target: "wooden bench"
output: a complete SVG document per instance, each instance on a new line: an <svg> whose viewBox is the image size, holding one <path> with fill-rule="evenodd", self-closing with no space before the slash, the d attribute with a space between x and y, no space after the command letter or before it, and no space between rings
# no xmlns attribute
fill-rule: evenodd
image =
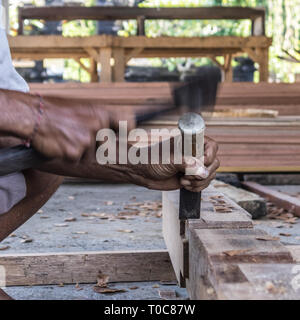
<svg viewBox="0 0 300 320"><path fill-rule="evenodd" d="M92 82L98 82L97 63L101 64L101 82L124 81L125 66L131 58L171 57L208 57L224 71L225 81L232 82L232 68L231 63L234 55L244 53L260 65L260 81L268 81L268 50L273 40L265 36L265 11L260 9L233 7L187 8L141 8L119 7L39 7L21 8L19 14L19 23L20 27L19 34L23 34L23 20L28 19L61 20L88 19L97 20L120 20L137 19L139 28L138 35L126 38L114 36L94 36L86 38L65 38L57 36L19 37L11 38L10 42L13 58L18 59L72 58L76 60L82 68L91 74ZM156 38L149 38L145 36L145 27L144 22L148 19L250 19L252 23L252 34L248 37L220 37L216 36L201 38L160 37ZM87 67L81 62L80 58L91 58L91 68ZM224 56L224 64L220 63L215 57ZM115 64L110 64L113 59Z"/></svg>
<svg viewBox="0 0 300 320"><path fill-rule="evenodd" d="M176 19L185 20L197 20L201 19L210 20L220 20L229 19L233 20L250 19L252 22L252 29L251 34L254 36L261 36L265 35L265 10L263 9L244 7L214 7L172 8L150 8L128 7L111 7L95 6L91 7L75 6L50 6L45 7L19 7L18 17L19 25L18 34L22 36L23 32L24 20L29 19L35 19L49 21L60 21L65 20L69 21L76 20L109 20L113 21L118 20L136 20L138 24L138 35L146 35L145 28L145 20L172 20Z"/></svg>

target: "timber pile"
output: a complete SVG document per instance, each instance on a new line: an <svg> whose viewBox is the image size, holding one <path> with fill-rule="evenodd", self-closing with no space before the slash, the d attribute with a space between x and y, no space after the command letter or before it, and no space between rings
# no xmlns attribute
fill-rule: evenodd
<svg viewBox="0 0 300 320"><path fill-rule="evenodd" d="M279 238L273 237L262 231L254 229L251 220L246 212L232 201L218 192L214 188L210 187L202 193L202 205L201 218L184 222L179 220L178 192L163 192L163 233L177 279L182 286L186 286L191 299L223 299L227 300L238 299L244 300L255 299L300 299L297 291L295 274L300 255L298 247L291 247L287 248L280 244Z"/></svg>
<svg viewBox="0 0 300 320"><path fill-rule="evenodd" d="M37 91L42 94L53 95L58 95L70 97L93 98L101 100L105 103L110 104L123 106L129 105L142 106L157 105L162 107L172 102L171 91L171 87L175 84L167 83L112 83L108 84L102 83L83 84L73 83L65 83L63 84L30 84L32 91ZM220 86L215 111L227 109L256 109L260 110L262 109L278 111L279 116L289 116L300 115L300 83L290 84L283 84L261 83L257 84L249 83L224 83Z"/></svg>
<svg viewBox="0 0 300 320"><path fill-rule="evenodd" d="M220 144L219 155L221 162L220 172L300 172L300 84L291 85L283 84L256 84L236 83L234 84L222 84L218 96L216 110L253 109L278 111L279 116L275 117L251 118L230 118L210 117L206 119L207 129L207 134L216 140ZM69 83L67 84L31 84L31 90L46 95L56 95L75 98L91 98L103 101L103 104L116 108L122 108L123 113L130 109L139 112L151 109L160 109L168 107L172 103L171 86L177 84L161 83L123 83L101 84L83 84ZM172 127L177 125L178 115L169 115L147 124L146 129Z"/></svg>

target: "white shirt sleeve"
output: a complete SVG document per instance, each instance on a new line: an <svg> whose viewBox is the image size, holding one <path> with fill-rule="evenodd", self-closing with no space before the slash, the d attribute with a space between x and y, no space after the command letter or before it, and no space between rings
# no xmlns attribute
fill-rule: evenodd
<svg viewBox="0 0 300 320"><path fill-rule="evenodd" d="M6 19L5 15L5 11L0 0L0 89L14 90L19 91L25 92L29 91L28 85L25 81L17 72L13 66L9 47L6 35L5 28L5 23ZM25 197L26 193L26 182L23 173L15 173L0 178L0 215L8 211Z"/></svg>

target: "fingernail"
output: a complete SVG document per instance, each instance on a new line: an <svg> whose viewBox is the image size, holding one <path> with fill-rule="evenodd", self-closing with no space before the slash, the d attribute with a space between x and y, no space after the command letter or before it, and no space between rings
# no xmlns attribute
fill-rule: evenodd
<svg viewBox="0 0 300 320"><path fill-rule="evenodd" d="M196 175L200 176L202 179L206 179L209 175L209 171L204 167L199 167L197 170Z"/></svg>
<svg viewBox="0 0 300 320"><path fill-rule="evenodd" d="M181 180L181 184L185 186L191 186L191 182L188 180Z"/></svg>

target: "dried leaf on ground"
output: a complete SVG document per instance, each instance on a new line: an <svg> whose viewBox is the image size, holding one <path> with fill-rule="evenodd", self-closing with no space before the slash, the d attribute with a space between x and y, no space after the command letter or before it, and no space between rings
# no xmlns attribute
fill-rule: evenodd
<svg viewBox="0 0 300 320"><path fill-rule="evenodd" d="M106 287L108 288L97 287L99 286L94 286L94 291L97 293L106 294L110 294L126 292L128 290L123 289L113 288Z"/></svg>
<svg viewBox="0 0 300 320"><path fill-rule="evenodd" d="M166 280L162 280L161 279L160 284L166 286L177 285L177 281L173 280L175 281L170 280L172 281Z"/></svg>
<svg viewBox="0 0 300 320"><path fill-rule="evenodd" d="M128 233L133 233L134 231L133 230L125 229L116 230L119 232Z"/></svg>
<svg viewBox="0 0 300 320"><path fill-rule="evenodd" d="M74 222L78 220L74 217L69 217L71 218L67 218L63 221L68 222Z"/></svg>
<svg viewBox="0 0 300 320"><path fill-rule="evenodd" d="M265 235L267 236L260 236L256 237L257 240L266 241L277 241L281 239L278 237L269 236Z"/></svg>
<svg viewBox="0 0 300 320"><path fill-rule="evenodd" d="M231 257L241 255L247 252L251 251L251 249L243 249L239 250L232 250L224 251L223 254L224 254Z"/></svg>
<svg viewBox="0 0 300 320"><path fill-rule="evenodd" d="M81 288L80 285L77 283L75 286L76 290L79 291L83 290L82 286Z"/></svg>
<svg viewBox="0 0 300 320"><path fill-rule="evenodd" d="M176 299L177 295L176 296L176 291L174 290L159 290L159 295L161 299L166 300L171 300Z"/></svg>
<svg viewBox="0 0 300 320"><path fill-rule="evenodd" d="M88 213L81 213L81 216L84 217L89 217L92 216Z"/></svg>
<svg viewBox="0 0 300 320"><path fill-rule="evenodd" d="M10 246L6 245L4 246L0 246L0 251L2 251L10 249Z"/></svg>
<svg viewBox="0 0 300 320"><path fill-rule="evenodd" d="M63 223L58 223L53 225L56 227L67 227L70 225Z"/></svg>
<svg viewBox="0 0 300 320"><path fill-rule="evenodd" d="M33 239L28 237L24 237L20 242L23 243L29 243L33 242Z"/></svg>
<svg viewBox="0 0 300 320"><path fill-rule="evenodd" d="M286 288L282 287L283 286L277 287L270 281L268 281L265 283L265 287L268 292L274 294L284 294L286 292Z"/></svg>
<svg viewBox="0 0 300 320"><path fill-rule="evenodd" d="M101 273L100 272L97 278L97 286L100 287L104 288L107 287L109 280L109 276Z"/></svg>

